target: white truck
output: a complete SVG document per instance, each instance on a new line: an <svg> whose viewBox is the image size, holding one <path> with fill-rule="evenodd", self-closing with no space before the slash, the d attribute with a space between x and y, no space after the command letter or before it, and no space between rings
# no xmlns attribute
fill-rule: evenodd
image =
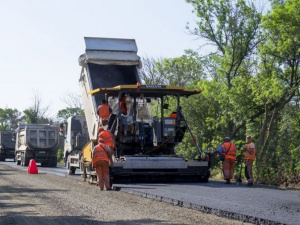
<svg viewBox="0 0 300 225"><path fill-rule="evenodd" d="M80 169L80 164L82 152L82 149L89 139L88 138L87 124L86 121L85 116L81 115L75 115L77 116L72 116L68 118L63 127L64 127L63 131L64 141L64 161L67 168L67 171L69 175L74 175L76 170L76 169Z"/></svg>

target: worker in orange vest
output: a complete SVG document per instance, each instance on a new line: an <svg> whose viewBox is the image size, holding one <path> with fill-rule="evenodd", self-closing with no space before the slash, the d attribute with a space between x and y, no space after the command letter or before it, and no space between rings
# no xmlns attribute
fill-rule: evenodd
<svg viewBox="0 0 300 225"><path fill-rule="evenodd" d="M106 126L108 122L109 117L112 111L108 104L107 103L105 99L103 99L102 102L102 104L98 106L98 108L97 113L100 119L100 122L102 126Z"/></svg>
<svg viewBox="0 0 300 225"><path fill-rule="evenodd" d="M120 105L121 111L123 115L127 115L127 111L126 100L126 96L124 92L121 96L120 101Z"/></svg>
<svg viewBox="0 0 300 225"><path fill-rule="evenodd" d="M96 169L97 179L97 183L100 189L100 190L104 190L104 185L106 188L106 190L112 190L111 187L110 183L109 170L109 160L110 162L108 155L111 154L111 148L109 145L105 145L102 139L98 139L99 144L94 147L92 154L92 161L93 165Z"/></svg>
<svg viewBox="0 0 300 225"><path fill-rule="evenodd" d="M100 126L98 129L98 137L99 141L101 139L104 144L110 146L111 151L109 155L108 156L110 160L109 166L110 164L111 168L113 165L113 161L112 156L114 152L114 149L115 143L113 134L108 130L104 130L104 128Z"/></svg>
<svg viewBox="0 0 300 225"><path fill-rule="evenodd" d="M236 146L231 142L229 137L225 137L224 140L223 144L218 147L216 152L220 154L220 158L222 162L223 160L223 170L224 180L226 180L226 184L231 184L231 181L229 181L233 178L235 159L236 161Z"/></svg>
<svg viewBox="0 0 300 225"><path fill-rule="evenodd" d="M254 160L255 162L255 156L256 150L255 145L251 137L252 136L247 136L246 141L247 141L247 145L244 145L243 147L245 154L245 163L247 171L246 171L248 175L249 179L248 180L248 186L253 186L253 169L252 171L253 165Z"/></svg>
<svg viewBox="0 0 300 225"><path fill-rule="evenodd" d="M175 118L176 120L177 116L177 112L175 111L174 111L168 116L171 118Z"/></svg>

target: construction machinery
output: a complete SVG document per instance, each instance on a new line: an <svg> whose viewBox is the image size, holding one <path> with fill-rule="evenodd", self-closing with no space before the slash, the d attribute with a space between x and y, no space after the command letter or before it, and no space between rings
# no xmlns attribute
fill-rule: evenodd
<svg viewBox="0 0 300 225"><path fill-rule="evenodd" d="M69 117L65 123L63 123L64 148L64 152L63 156L65 164L66 165L68 174L71 175L75 174L76 169L80 169L80 165L82 149L89 139L88 138L87 124L86 121L85 116L81 115L76 115L78 116L73 116Z"/></svg>
<svg viewBox="0 0 300 225"><path fill-rule="evenodd" d="M37 163L41 163L41 166L56 167L57 165L57 149L59 138L58 131L58 127L47 124L28 124L20 123L16 130L15 137L15 161L17 165L28 166L30 159L34 159Z"/></svg>
<svg viewBox="0 0 300 225"><path fill-rule="evenodd" d="M13 131L0 131L0 161L4 161L7 159L14 159L15 149L15 142L13 139Z"/></svg>
<svg viewBox="0 0 300 225"><path fill-rule="evenodd" d="M112 113L105 128L109 130L114 134L116 142L111 170L111 176L115 182L122 181L127 182L134 179L140 180L155 180L159 179L165 181L169 178L182 179L192 178L196 180L208 181L209 175L209 155L205 155L199 148L199 159L188 162L182 157L178 157L174 151L174 147L181 142L188 127L181 110L179 98L201 93L198 91L186 90L182 87L158 85L141 85L139 70L141 63L137 51L135 40L129 39L93 38L85 37L86 52L79 57L79 63L82 67L79 81L88 132L89 140L83 148L81 158L81 168L84 179L88 178L89 183L94 183L96 179L95 171L92 165L92 150L97 143L98 135L99 118L97 114L97 109L102 99L106 99L112 109ZM164 112L169 108L166 101L169 97L176 101L176 117L171 117ZM122 96L126 96L127 115L122 114L120 107L120 100Z"/></svg>

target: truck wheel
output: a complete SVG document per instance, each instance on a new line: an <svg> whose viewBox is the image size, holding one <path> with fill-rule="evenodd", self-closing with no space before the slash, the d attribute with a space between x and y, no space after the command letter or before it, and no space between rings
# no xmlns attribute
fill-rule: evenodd
<svg viewBox="0 0 300 225"><path fill-rule="evenodd" d="M17 158L17 156L15 156L15 161L16 165L20 165L21 163Z"/></svg>
<svg viewBox="0 0 300 225"><path fill-rule="evenodd" d="M48 162L48 166L51 167L57 167L57 158L55 157L51 157Z"/></svg>
<svg viewBox="0 0 300 225"><path fill-rule="evenodd" d="M24 166L24 154L21 154L21 166Z"/></svg>
<svg viewBox="0 0 300 225"><path fill-rule="evenodd" d="M0 157L0 161L5 161L5 157L4 154L1 154Z"/></svg>
<svg viewBox="0 0 300 225"><path fill-rule="evenodd" d="M205 174L204 178L200 178L200 181L203 182L207 183L209 180L210 175L210 171L208 171L206 175Z"/></svg>
<svg viewBox="0 0 300 225"><path fill-rule="evenodd" d="M27 158L25 153L24 158L24 166L28 167L27 166L29 165L30 159L28 156Z"/></svg>
<svg viewBox="0 0 300 225"><path fill-rule="evenodd" d="M70 170L73 176L75 174L76 168L74 167L70 167Z"/></svg>
<svg viewBox="0 0 300 225"><path fill-rule="evenodd" d="M71 167L70 164L69 158L68 157L67 163L67 167L68 175L74 175L76 170L76 168L75 167Z"/></svg>

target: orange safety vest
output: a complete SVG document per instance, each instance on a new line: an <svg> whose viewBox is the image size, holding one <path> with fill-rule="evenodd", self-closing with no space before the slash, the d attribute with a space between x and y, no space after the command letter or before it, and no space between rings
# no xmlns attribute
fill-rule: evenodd
<svg viewBox="0 0 300 225"><path fill-rule="evenodd" d="M99 144L95 146L93 150L93 165L96 165L97 161L105 161L109 163L108 152L109 151L108 148L110 148L110 147L104 144Z"/></svg>
<svg viewBox="0 0 300 225"><path fill-rule="evenodd" d="M245 155L245 160L253 160L254 162L255 158L255 151L256 153L255 145L254 146L253 153L248 152L247 150L250 150L250 146L252 142L254 144L252 141L251 143L247 144L247 148L245 149L247 149Z"/></svg>
<svg viewBox="0 0 300 225"><path fill-rule="evenodd" d="M225 159L231 159L235 160L236 158L236 148L234 144L230 142L226 142L222 144L222 149L223 149L221 154L225 156ZM226 153L227 151L227 155Z"/></svg>
<svg viewBox="0 0 300 225"><path fill-rule="evenodd" d="M98 106L98 113L99 117L101 117L103 119L108 119L110 115L110 110L109 105L105 104L101 104L103 105Z"/></svg>
<svg viewBox="0 0 300 225"><path fill-rule="evenodd" d="M114 147L114 142L112 133L111 132L107 130L103 130L102 133L101 131L98 137L99 139L101 138L103 143L106 145L107 145L111 146L112 150L111 148L112 151Z"/></svg>
<svg viewBox="0 0 300 225"><path fill-rule="evenodd" d="M123 97L120 102L120 106L122 114L127 115L126 99L126 98L127 97Z"/></svg>
<svg viewBox="0 0 300 225"><path fill-rule="evenodd" d="M169 116L169 117L174 118L176 119L177 117L177 113L176 112L172 112Z"/></svg>

